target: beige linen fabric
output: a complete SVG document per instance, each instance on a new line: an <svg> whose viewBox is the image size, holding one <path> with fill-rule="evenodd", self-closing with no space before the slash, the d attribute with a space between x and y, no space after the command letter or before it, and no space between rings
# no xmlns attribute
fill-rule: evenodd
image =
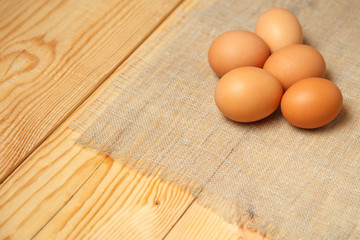
<svg viewBox="0 0 360 240"><path fill-rule="evenodd" d="M262 232L276 239L360 239L360 72L359 67L360 61L360 2L356 0L342 1L274 1L258 0L250 1L222 0L214 1L202 0L190 10L178 12L173 23L155 37L143 44L132 59L100 97L73 122L72 127L83 135L76 141L97 149L145 173L158 174L163 178L175 182L191 191L200 203L213 209L229 221L255 226ZM256 21L260 14L271 7L285 7L297 15L303 27L305 43L317 48L323 55L327 63L327 77L339 86L344 96L344 108L334 122L322 128L314 130L304 130L293 127L283 118L279 110L264 120L247 124L235 123L223 117L215 106L213 95L218 78L211 70L207 61L207 50L213 39L224 31L236 29L254 30Z"/></svg>

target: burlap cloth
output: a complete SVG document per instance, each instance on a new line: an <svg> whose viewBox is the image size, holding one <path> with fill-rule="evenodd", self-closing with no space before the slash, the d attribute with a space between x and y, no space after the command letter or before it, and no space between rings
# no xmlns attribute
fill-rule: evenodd
<svg viewBox="0 0 360 240"><path fill-rule="evenodd" d="M150 174L159 174L161 178L175 182L191 191L200 203L213 209L229 221L241 224L250 224L274 239L360 239L360 92L360 47L360 4L359 0L339 1L274 1L260 0L248 1L222 0L214 1L202 0L189 10L178 12L173 22L163 31L144 43L104 93L74 121L72 127L83 135L77 141L104 152L138 170ZM334 122L317 130L304 130L293 127L283 118L279 109L266 119L253 123L245 124L235 123L224 118L215 106L213 95L218 78L211 70L207 61L208 47L215 37L225 31L236 29L254 30L256 21L260 14L271 7L285 7L297 15L303 27L305 43L317 48L323 55L327 63L327 77L339 86L344 95L344 107Z"/></svg>

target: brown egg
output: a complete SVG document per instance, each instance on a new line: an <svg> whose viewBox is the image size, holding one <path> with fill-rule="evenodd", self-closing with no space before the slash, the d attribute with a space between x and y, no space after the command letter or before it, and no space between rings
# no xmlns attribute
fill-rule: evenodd
<svg viewBox="0 0 360 240"><path fill-rule="evenodd" d="M341 109L343 100L342 93L336 85L326 79L320 78L307 78L296 83L289 88L285 93L281 101L281 110L285 118L292 124L297 127L308 129L318 128L327 124L333 120L337 116Z"/></svg>
<svg viewBox="0 0 360 240"><path fill-rule="evenodd" d="M260 68L252 67L240 67L229 72L220 79L215 89L215 102L220 111L227 117L232 120L239 122L253 122L265 118L276 110L279 105L283 92L280 82L273 76L271 74Z"/></svg>
<svg viewBox="0 0 360 240"><path fill-rule="evenodd" d="M280 48L294 44L300 44L303 42L303 38L302 29L297 17L287 10L282 8L272 8L261 15L257 22L255 31L265 42L269 47L272 52L279 50Z"/></svg>
<svg viewBox="0 0 360 240"><path fill-rule="evenodd" d="M301 44L296 44L285 47L275 52L269 57L265 63L263 68L272 74L280 81L286 91L291 85L300 80L311 77L324 77L326 68L326 65L323 56L315 49L309 46Z"/></svg>
<svg viewBox="0 0 360 240"><path fill-rule="evenodd" d="M229 71L239 67L248 66L262 67L269 55L269 48L261 38L254 33L247 31L236 30L223 33L214 40L209 49L208 56L209 63L214 72L220 76L222 76Z"/></svg>

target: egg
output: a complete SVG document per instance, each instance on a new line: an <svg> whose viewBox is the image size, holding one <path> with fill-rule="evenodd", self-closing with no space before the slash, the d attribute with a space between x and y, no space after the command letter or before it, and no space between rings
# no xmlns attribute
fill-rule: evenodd
<svg viewBox="0 0 360 240"><path fill-rule="evenodd" d="M239 67L249 66L262 67L264 63L268 57L270 52L268 47L262 39L254 33L247 31L237 30L226 32L216 38L212 43L209 49L208 54L208 60L210 65L213 70L217 75L222 76L229 71Z"/></svg>
<svg viewBox="0 0 360 240"><path fill-rule="evenodd" d="M271 55L264 64L263 68L272 74L280 81L286 91L291 85L300 80L311 77L324 77L326 68L326 65L323 56L315 49L309 46L301 44L295 44L282 48Z"/></svg>
<svg viewBox="0 0 360 240"><path fill-rule="evenodd" d="M308 129L318 128L327 124L333 120L339 113L342 107L343 99L341 91L335 84L328 80L321 78L307 78L296 83L289 88L285 93L281 101L281 112L288 122L297 127Z"/></svg>
<svg viewBox="0 0 360 240"><path fill-rule="evenodd" d="M278 108L283 92L280 82L273 76L271 74L260 68L254 67L239 67L225 74L219 81L215 89L215 101L218 108L223 115L232 120L239 122L253 122L264 118L268 116Z"/></svg>
<svg viewBox="0 0 360 240"><path fill-rule="evenodd" d="M284 47L294 44L301 44L303 41L303 35L301 26L296 16L289 11L285 9L281 8L272 8L261 15L258 20L256 24L255 31L265 42L269 47L272 52L276 51Z"/></svg>

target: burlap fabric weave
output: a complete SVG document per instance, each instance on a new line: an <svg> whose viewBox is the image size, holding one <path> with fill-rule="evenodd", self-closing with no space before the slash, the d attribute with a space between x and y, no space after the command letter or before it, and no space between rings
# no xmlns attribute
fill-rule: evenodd
<svg viewBox="0 0 360 240"><path fill-rule="evenodd" d="M106 90L73 122L72 127L83 135L77 140L83 144L97 149L140 171L151 174L158 174L161 178L175 182L191 191L200 203L211 208L229 221L241 224L250 224L269 236L278 239L360 239L360 69L360 2L356 0L342 1L274 1L258 0L250 1L222 0L214 1L202 0L188 10L178 11L172 23L143 44ZM334 122L317 130L304 130L293 127L283 118L279 109L266 119L254 123L244 124L232 122L222 116L215 105L213 95L218 78L210 69L207 59L208 47L216 36L227 30L242 29L253 31L257 18L270 7L285 7L297 15L303 27L305 43L314 47L322 53L327 63L327 77L339 86L344 96L344 108Z"/></svg>

